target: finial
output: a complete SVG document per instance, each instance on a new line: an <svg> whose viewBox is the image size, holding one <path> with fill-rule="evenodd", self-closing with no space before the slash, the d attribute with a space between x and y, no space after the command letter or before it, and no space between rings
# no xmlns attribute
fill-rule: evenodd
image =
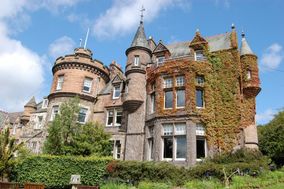
<svg viewBox="0 0 284 189"><path fill-rule="evenodd" d="M141 11L140 9L141 13L141 18L140 22L142 25L143 21L143 16L144 18L143 12L146 10L142 4Z"/></svg>
<svg viewBox="0 0 284 189"><path fill-rule="evenodd" d="M242 38L245 38L245 34L243 29L242 28L242 33L241 34Z"/></svg>
<svg viewBox="0 0 284 189"><path fill-rule="evenodd" d="M83 46L82 45L82 38L78 39L80 40L79 47Z"/></svg>
<svg viewBox="0 0 284 189"><path fill-rule="evenodd" d="M149 36L149 39L152 39L152 36Z"/></svg>
<svg viewBox="0 0 284 189"><path fill-rule="evenodd" d="M231 29L235 29L235 26L233 22L231 25Z"/></svg>
<svg viewBox="0 0 284 189"><path fill-rule="evenodd" d="M200 31L198 27L196 30L196 35L200 35Z"/></svg>

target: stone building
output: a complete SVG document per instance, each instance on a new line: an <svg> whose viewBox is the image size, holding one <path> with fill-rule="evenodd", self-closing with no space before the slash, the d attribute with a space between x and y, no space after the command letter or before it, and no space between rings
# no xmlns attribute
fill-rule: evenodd
<svg viewBox="0 0 284 189"><path fill-rule="evenodd" d="M28 146L36 153L39 153L46 136L47 126L59 112L60 104L68 99L78 95L80 99L80 109L78 122L98 121L105 125L105 130L112 134L114 158L125 160L139 160L170 161L174 163L189 166L204 158L217 152L237 149L242 147L257 148L258 143L255 119L255 98L261 89L258 74L257 57L250 48L243 33L240 48L238 47L237 33L233 25L230 32L210 37L203 37L198 30L190 41L166 44L161 41L156 43L152 37L146 38L143 22L141 21L131 45L126 51L127 60L124 72L118 63L113 62L107 67L100 61L93 58L91 50L80 47L75 49L73 54L57 58L52 69L53 77L50 93L43 101L37 104L33 98L27 105L21 117L21 132L19 139L27 142Z"/></svg>

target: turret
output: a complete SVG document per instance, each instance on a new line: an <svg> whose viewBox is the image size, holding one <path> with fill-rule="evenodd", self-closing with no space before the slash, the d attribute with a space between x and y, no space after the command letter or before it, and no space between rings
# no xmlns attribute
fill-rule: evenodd
<svg viewBox="0 0 284 189"><path fill-rule="evenodd" d="M130 47L126 51L127 61L126 66L126 70L125 74L127 78L127 84L128 92L125 96L123 105L128 111L132 112L136 110L145 100L146 96L145 92L146 80L145 76L146 72L146 68L147 64L151 63L151 55L152 53L145 34L144 29L143 21L141 21Z"/></svg>
<svg viewBox="0 0 284 189"><path fill-rule="evenodd" d="M35 99L35 97L32 97L29 101L24 107L24 111L22 116L21 117L21 121L24 125L29 121L31 114L31 113L35 112L37 107L35 106L37 105Z"/></svg>
<svg viewBox="0 0 284 189"><path fill-rule="evenodd" d="M62 57L57 58L52 69L53 75L53 83L52 83L50 95L48 96L49 100L58 97L73 96L77 95L81 98L90 101L94 101L97 94L99 90L101 90L110 79L109 76L109 72L108 68L104 66L102 62L92 58L92 54L91 50L80 47L75 49L73 54Z"/></svg>
<svg viewBox="0 0 284 189"><path fill-rule="evenodd" d="M257 61L257 57L253 52L248 44L247 40L246 40L244 32L242 32L242 36L240 52L240 59L242 67L243 85L243 90L245 95L250 96L257 96L261 89L260 86L260 82L259 78Z"/></svg>

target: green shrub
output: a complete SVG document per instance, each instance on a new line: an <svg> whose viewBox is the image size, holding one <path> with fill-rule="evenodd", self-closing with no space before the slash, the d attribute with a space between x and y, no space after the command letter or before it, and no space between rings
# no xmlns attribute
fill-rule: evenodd
<svg viewBox="0 0 284 189"><path fill-rule="evenodd" d="M110 183L106 183L101 186L101 189L128 189L129 187L125 184L120 184L112 182L108 182Z"/></svg>
<svg viewBox="0 0 284 189"><path fill-rule="evenodd" d="M13 175L11 179L22 184L26 182L44 183L47 188L54 188L58 189L71 187L69 184L71 175L77 174L81 175L81 183L84 185L95 185L102 182L106 174L106 167L111 158L105 157L106 158L92 157L83 157L57 156L43 155L41 156L33 156L29 157L19 164L16 167L13 171Z"/></svg>

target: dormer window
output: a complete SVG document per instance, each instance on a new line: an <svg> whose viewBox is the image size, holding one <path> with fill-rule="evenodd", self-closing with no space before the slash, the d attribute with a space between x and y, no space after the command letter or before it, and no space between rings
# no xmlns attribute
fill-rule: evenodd
<svg viewBox="0 0 284 189"><path fill-rule="evenodd" d="M43 109L47 108L48 104L48 99L44 99L42 103L42 109Z"/></svg>
<svg viewBox="0 0 284 189"><path fill-rule="evenodd" d="M157 57L157 65L163 64L165 59L165 57L163 56L159 56L161 57Z"/></svg>
<svg viewBox="0 0 284 189"><path fill-rule="evenodd" d="M121 92L120 85L117 85L113 87L113 99L118 99L120 96Z"/></svg>
<svg viewBox="0 0 284 189"><path fill-rule="evenodd" d="M93 79L91 78L86 77L84 80L83 87L83 92L90 93L91 92L92 82Z"/></svg>
<svg viewBox="0 0 284 189"><path fill-rule="evenodd" d="M205 58L202 50L196 50L195 53L195 61L203 61Z"/></svg>
<svg viewBox="0 0 284 189"><path fill-rule="evenodd" d="M134 58L134 66L139 66L140 61L140 57L137 55L135 55Z"/></svg>

